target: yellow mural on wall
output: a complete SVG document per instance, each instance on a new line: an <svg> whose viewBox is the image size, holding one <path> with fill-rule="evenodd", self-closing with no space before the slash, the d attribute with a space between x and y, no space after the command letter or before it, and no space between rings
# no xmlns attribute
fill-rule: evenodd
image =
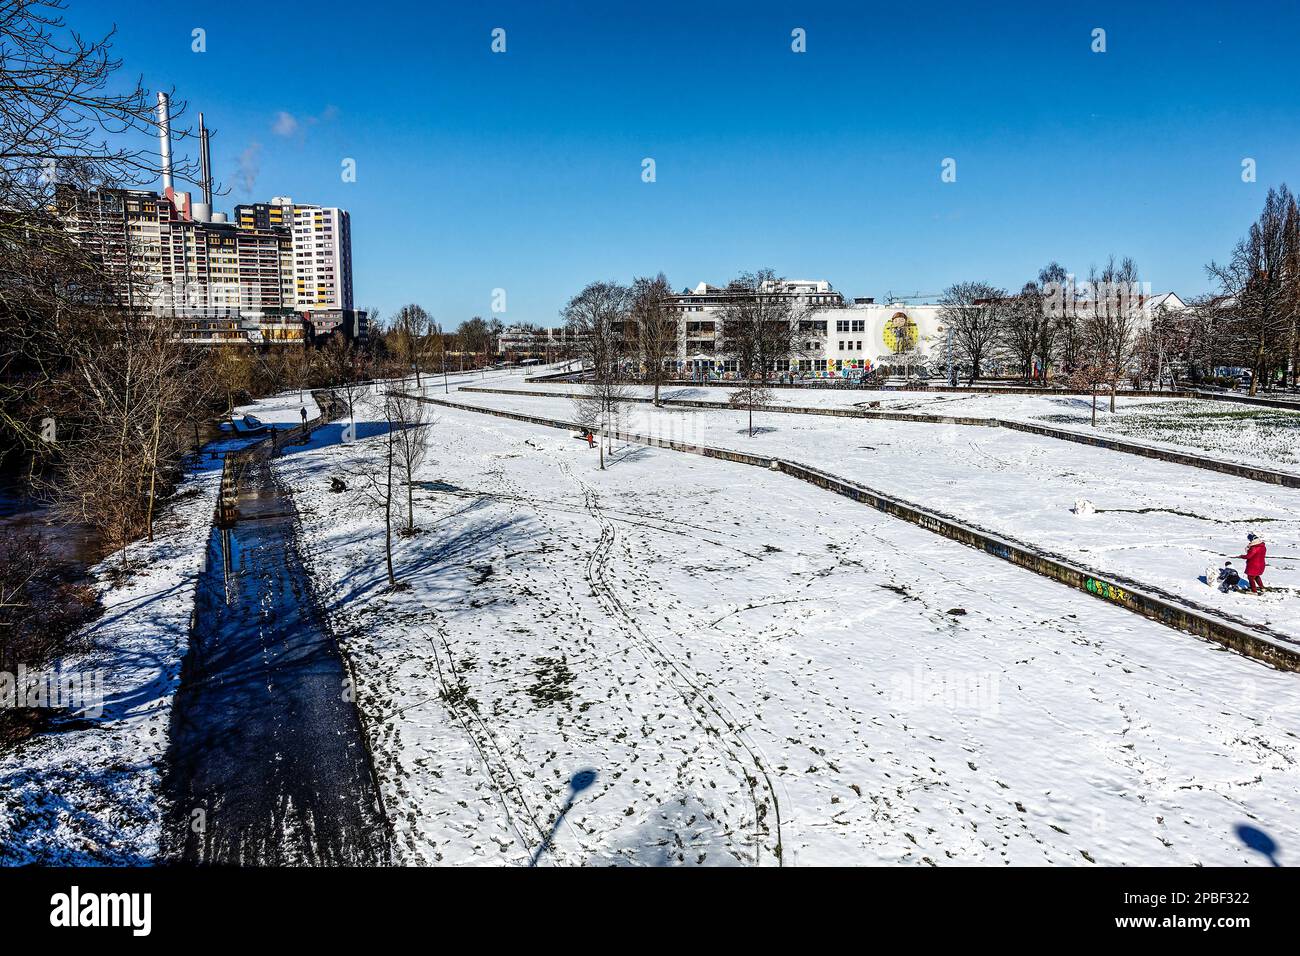
<svg viewBox="0 0 1300 956"><path fill-rule="evenodd" d="M915 348L918 340L918 328L916 323L902 311L896 313L884 324L883 335L883 340L886 347L892 353L897 354L910 351Z"/></svg>

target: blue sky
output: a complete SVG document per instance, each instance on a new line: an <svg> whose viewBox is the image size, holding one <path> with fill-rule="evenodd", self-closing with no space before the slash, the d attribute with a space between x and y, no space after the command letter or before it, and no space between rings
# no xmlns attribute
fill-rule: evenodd
<svg viewBox="0 0 1300 956"><path fill-rule="evenodd" d="M505 321L555 322L563 301L590 280L664 271L676 288L768 266L791 277L828 279L846 295L929 294L962 279L1017 287L1053 258L1081 275L1111 253L1133 256L1152 287L1188 295L1207 290L1203 264L1226 255L1257 213L1270 184L1300 185L1300 88L1293 71L1300 15L1294 2L1222 3L677 3L461 3L337 0L163 4L138 0L70 0L69 21L87 34L118 24L117 55L151 87L171 86L214 126L214 172L231 191L217 207L279 194L352 212L355 296L389 314L406 301L419 301L447 326L491 310L493 289L507 290ZM506 29L507 53L491 53L491 30ZM941 183L941 162L956 159L957 182ZM1257 183L1240 179L1245 156L1257 161ZM807 53L790 51L794 28L806 30ZM193 28L205 29L207 52L191 52ZM655 159L657 182L641 182L644 157ZM356 160L357 182L341 181L343 159ZM1090 51L1096 27L1106 29L1106 53Z"/></svg>

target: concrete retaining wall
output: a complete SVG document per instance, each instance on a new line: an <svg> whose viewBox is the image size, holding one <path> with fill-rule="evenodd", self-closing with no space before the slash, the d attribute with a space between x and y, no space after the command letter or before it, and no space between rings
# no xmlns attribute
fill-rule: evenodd
<svg viewBox="0 0 1300 956"><path fill-rule="evenodd" d="M797 462L615 430L609 434L615 439L778 471L875 508L880 511L1079 590L1170 627L1210 640L1245 656L1288 671L1300 671L1300 642L1249 624L1224 618L1212 611L1119 577L1106 575L991 532ZM421 398L427 403L566 430L581 430L576 423L469 405L443 399Z"/></svg>
<svg viewBox="0 0 1300 956"><path fill-rule="evenodd" d="M1300 475L1292 474L1165 449L1126 442L1106 437L1086 434L1018 421L998 420L1000 427L1093 446L1213 471L1262 482L1290 487L1300 488Z"/></svg>
<svg viewBox="0 0 1300 956"><path fill-rule="evenodd" d="M988 427L996 427L998 423L995 419L973 417L914 414L855 408L830 408L768 405L761 408L762 413L803 414L853 418L906 421L939 424L952 424ZM580 392L532 391L465 386L458 390L466 392L574 399L584 397ZM700 400L661 398L661 405L667 406L721 410L735 410L729 403ZM643 404L652 404L654 399L641 397L628 397L626 401Z"/></svg>
<svg viewBox="0 0 1300 956"><path fill-rule="evenodd" d="M1300 412L1300 398L1291 400L1283 399L1278 399L1240 394L1199 391L1186 393L1191 397L1202 399L1276 408L1294 412Z"/></svg>
<svg viewBox="0 0 1300 956"><path fill-rule="evenodd" d="M1300 475L1283 472L1099 436L1020 421L977 417L903 413L855 408L829 408L773 405L762 408L764 413L818 415L849 418L889 420L923 423L1005 428L1222 473L1271 484L1300 488ZM510 390L485 387L463 387L459 391L555 398L579 398L581 393ZM731 409L727 403L698 400L662 399L661 405L711 409ZM628 400L649 405L652 399L636 397Z"/></svg>

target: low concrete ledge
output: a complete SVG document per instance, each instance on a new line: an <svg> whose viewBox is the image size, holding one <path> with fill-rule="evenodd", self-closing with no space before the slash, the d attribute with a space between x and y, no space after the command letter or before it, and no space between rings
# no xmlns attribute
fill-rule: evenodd
<svg viewBox="0 0 1300 956"><path fill-rule="evenodd" d="M1293 474L1156 447L1133 443L1098 435L1093 435L1016 420L998 420L997 424L1005 428L1088 445L1222 473L1257 481L1290 487L1300 488L1300 475Z"/></svg>
<svg viewBox="0 0 1300 956"><path fill-rule="evenodd" d="M795 414L985 427L1001 427L1051 438L1083 444L1286 487L1300 488L1300 475L1182 452L1017 420L907 413L852 408L833 408L769 405L762 408L765 413ZM515 390L465 386L459 391L538 397L575 399L582 397L580 393ZM709 409L732 409L728 403L700 400L662 399L660 405ZM633 397L628 400L648 405L652 399Z"/></svg>
<svg viewBox="0 0 1300 956"><path fill-rule="evenodd" d="M770 405L763 405L760 411L767 413L818 415L849 418L890 420L936 424L951 424L984 427L997 427L997 419L987 418L906 413L848 407L842 408ZM486 387L464 386L458 390L464 392L569 399L579 399L584 397L581 392L535 391ZM661 398L660 405L665 406L719 410L740 410L728 403L703 400ZM642 404L653 404L653 399L630 395L626 401Z"/></svg>
<svg viewBox="0 0 1300 956"><path fill-rule="evenodd" d="M1282 670L1300 671L1300 642L1247 622L1235 620L1117 576L1105 575L1070 561L948 516L873 490L865 486L800 463L787 460L614 430L609 435L619 440L779 471L976 549L1180 631L1190 633ZM409 396L436 405L565 430L580 430L579 424L428 397Z"/></svg>
<svg viewBox="0 0 1300 956"><path fill-rule="evenodd" d="M1256 396L1195 390L1187 393L1189 397L1208 400L1244 404L1285 410L1300 413L1300 397L1293 399L1280 399Z"/></svg>

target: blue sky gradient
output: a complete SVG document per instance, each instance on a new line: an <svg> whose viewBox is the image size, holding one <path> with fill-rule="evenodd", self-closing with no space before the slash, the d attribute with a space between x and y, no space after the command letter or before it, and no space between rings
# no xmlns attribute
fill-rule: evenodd
<svg viewBox="0 0 1300 956"><path fill-rule="evenodd" d="M1300 5L1286 0L1251 3L710 3L455 3L339 0L166 4L136 0L70 0L69 22L89 35L117 24L116 54L151 87L171 87L212 125L215 174L230 190L217 207L282 194L351 211L357 303L390 313L406 301L419 301L447 326L491 311L493 288L507 290L505 320L554 324L565 300L588 281L664 271L676 288L768 266L789 277L826 278L847 295L932 294L957 281L978 279L1015 289L1053 258L1080 275L1112 253L1133 256L1152 287L1189 296L1209 289L1203 264L1226 255L1257 214L1270 184L1300 185L1300 87L1294 69ZM807 30L807 53L791 52L791 29ZM507 30L507 53L489 50L494 27ZM1106 29L1107 53L1090 52L1093 28ZM207 53L191 52L191 30L206 29ZM957 182L940 182L940 163L957 160ZM1258 182L1242 183L1244 157L1257 160ZM656 160L657 182L640 180L644 157ZM339 177L343 158L356 160L357 182Z"/></svg>

